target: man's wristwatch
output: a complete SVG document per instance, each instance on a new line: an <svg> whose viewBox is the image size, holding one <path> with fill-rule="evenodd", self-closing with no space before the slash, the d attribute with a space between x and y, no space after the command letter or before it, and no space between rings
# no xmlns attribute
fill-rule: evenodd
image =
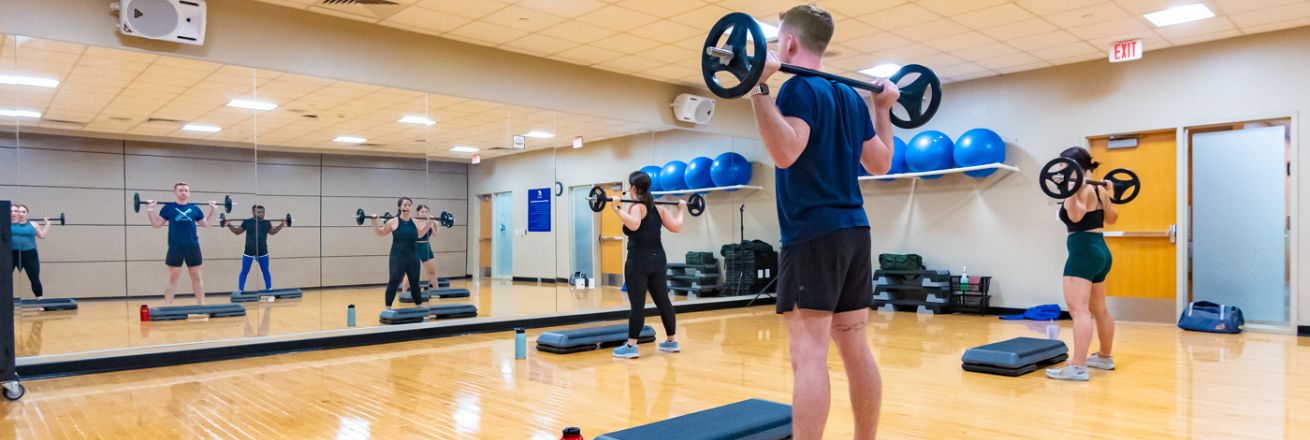
<svg viewBox="0 0 1310 440"><path fill-rule="evenodd" d="M754 96L759 95L768 96L770 93L770 91L767 83L761 83L756 86L756 88L751 92L750 96Z"/></svg>

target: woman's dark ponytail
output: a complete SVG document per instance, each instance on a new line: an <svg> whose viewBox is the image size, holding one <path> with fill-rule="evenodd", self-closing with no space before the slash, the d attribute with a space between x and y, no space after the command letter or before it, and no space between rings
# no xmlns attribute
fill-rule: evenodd
<svg viewBox="0 0 1310 440"><path fill-rule="evenodd" d="M1060 157L1067 158L1074 161L1086 172L1091 172L1096 170L1101 163L1094 161L1089 151L1085 148L1075 146L1077 147L1071 147L1060 153Z"/></svg>
<svg viewBox="0 0 1310 440"><path fill-rule="evenodd" d="M634 196L634 198L646 206L648 212L652 212L654 208L654 198L650 191L651 181L651 176L643 171L637 171L630 174L629 179L630 190Z"/></svg>

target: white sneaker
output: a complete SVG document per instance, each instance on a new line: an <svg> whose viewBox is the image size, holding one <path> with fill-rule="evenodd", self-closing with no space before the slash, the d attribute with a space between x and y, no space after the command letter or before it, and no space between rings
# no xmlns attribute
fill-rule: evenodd
<svg viewBox="0 0 1310 440"><path fill-rule="evenodd" d="M1090 368L1094 368L1104 370L1115 370L1115 364L1112 356L1106 357L1102 357L1099 353L1095 353L1087 357L1086 366Z"/></svg>
<svg viewBox="0 0 1310 440"><path fill-rule="evenodd" d="M1046 376L1051 379L1059 380L1078 381L1088 381L1090 378L1085 367L1080 368L1073 365L1067 365L1060 368L1049 368L1045 370Z"/></svg>

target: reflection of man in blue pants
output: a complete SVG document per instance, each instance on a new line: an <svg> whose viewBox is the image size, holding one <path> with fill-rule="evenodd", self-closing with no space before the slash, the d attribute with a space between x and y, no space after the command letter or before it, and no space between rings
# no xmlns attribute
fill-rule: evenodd
<svg viewBox="0 0 1310 440"><path fill-rule="evenodd" d="M257 261L263 275L265 289L271 289L271 275L269 269L269 259L267 243L268 236L277 234L285 225L285 220L280 220L277 226L273 227L271 221L265 219L265 208L260 205L253 205L252 210L253 217L242 221L239 225L229 222L226 227L236 236L246 232L246 243L244 253L242 257L242 267L238 282L238 293L245 291L246 280L251 268L252 261Z"/></svg>

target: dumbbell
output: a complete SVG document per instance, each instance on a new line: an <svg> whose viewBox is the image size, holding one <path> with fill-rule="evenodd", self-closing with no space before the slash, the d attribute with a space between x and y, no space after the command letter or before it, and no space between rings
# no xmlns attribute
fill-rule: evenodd
<svg viewBox="0 0 1310 440"><path fill-rule="evenodd" d="M590 191L588 198L590 208L594 212L601 212L610 201L604 189L597 186ZM705 206L705 201L702 195L698 194L692 194L687 201L688 212L693 216L699 216L704 212ZM675 201L656 200L652 203L662 205L677 205L680 203ZM641 203L631 199L621 199L620 201L626 203Z"/></svg>
<svg viewBox="0 0 1310 440"><path fill-rule="evenodd" d="M29 215L28 217L29 221L36 219L43 220L49 218L53 222L57 222L60 226L65 225L65 217L64 213L59 213L58 217L48 216L37 216Z"/></svg>
<svg viewBox="0 0 1310 440"><path fill-rule="evenodd" d="M283 219L284 225L288 227L292 226L292 218L290 213L287 213ZM227 220L224 214L220 213L219 220L219 227L227 227Z"/></svg>
<svg viewBox="0 0 1310 440"><path fill-rule="evenodd" d="M147 204L152 200L142 200L139 193L134 193L133 207L134 212L139 213L142 205ZM223 207L225 213L231 213L232 207L237 204L233 202L230 195L225 195L223 202L218 204L219 206Z"/></svg>
<svg viewBox="0 0 1310 440"><path fill-rule="evenodd" d="M1074 195L1084 183L1104 187L1109 183L1113 183L1113 192L1110 196L1111 203L1124 204L1132 201L1139 195L1141 182L1138 176L1131 170L1120 168L1109 171L1103 180L1087 179L1085 172L1077 162L1069 158L1059 157L1050 161L1044 166L1039 174L1039 185L1044 193L1052 198L1066 199Z"/></svg>

